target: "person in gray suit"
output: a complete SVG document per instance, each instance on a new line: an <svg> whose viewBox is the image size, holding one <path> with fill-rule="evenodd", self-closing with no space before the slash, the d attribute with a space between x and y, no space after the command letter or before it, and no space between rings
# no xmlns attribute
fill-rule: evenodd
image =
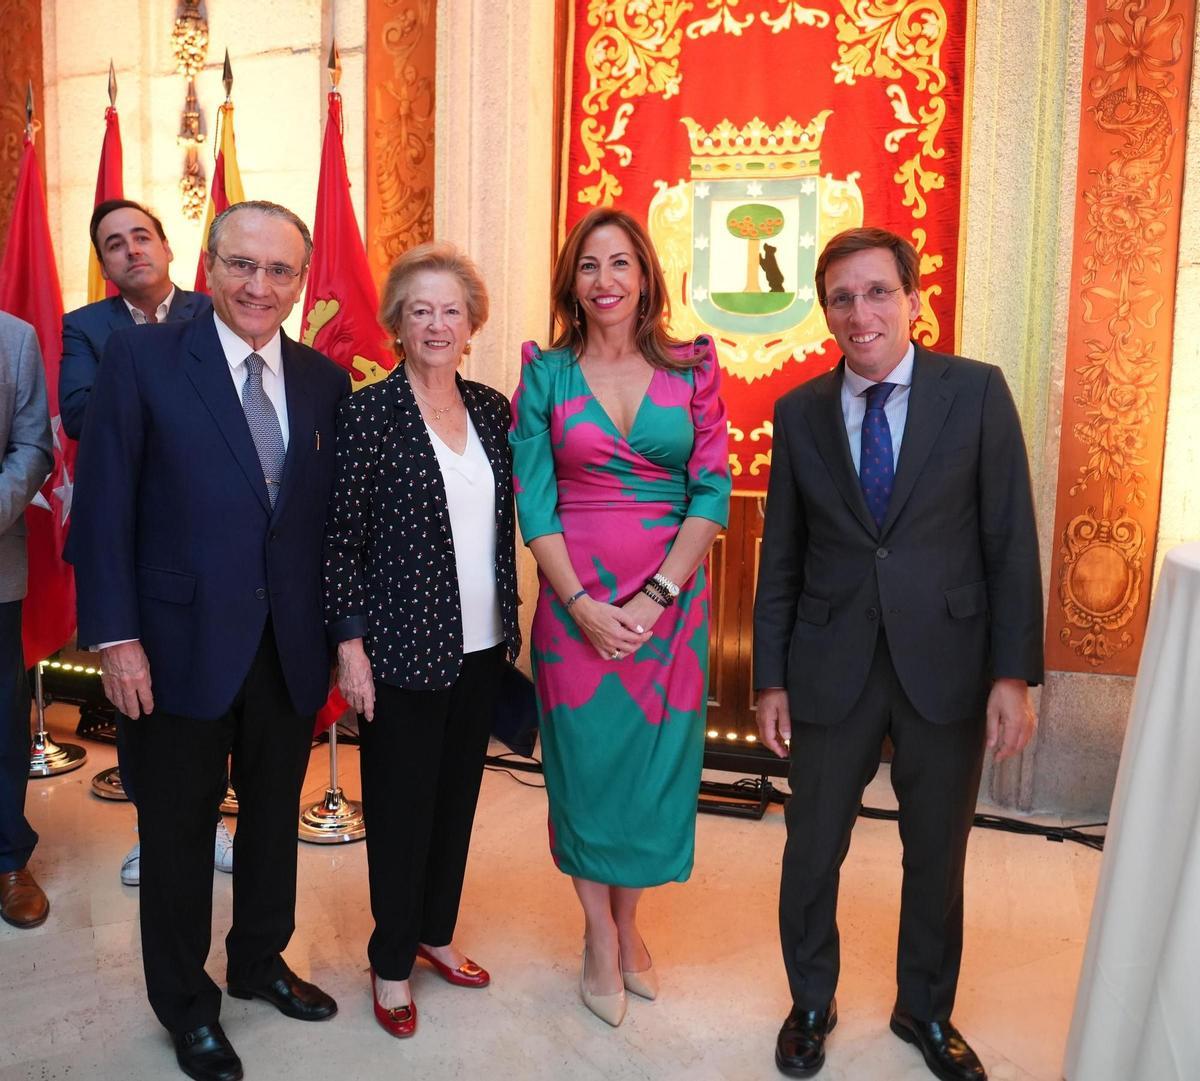
<svg viewBox="0 0 1200 1081"><path fill-rule="evenodd" d="M24 814L30 759L30 692L23 658L21 609L27 586L27 568L25 511L54 467L43 362L35 332L28 323L0 311L0 448L4 448L0 469L0 918L20 928L35 927L46 920L50 903L27 866L38 839Z"/></svg>
<svg viewBox="0 0 1200 1081"><path fill-rule="evenodd" d="M754 670L760 738L771 751L791 758L779 922L793 1008L777 1037L776 1064L788 1076L810 1077L823 1066L826 1036L835 1024L839 952L836 911L839 874L865 787L876 771L885 735L895 747L889 776L897 796L904 864L893 1033L918 1047L932 1073L944 1081L982 1081L986 1075L977 1057L951 1022L962 949L964 863L986 747L1000 760L1024 748L1036 724L1027 689L1043 680L1042 591L1029 470L1018 416L1001 371L992 365L928 351L909 337L921 307L917 254L908 240L882 229L860 227L834 236L817 262L817 296L843 358L836 368L781 397L774 412L773 448L754 614Z"/></svg>
<svg viewBox="0 0 1200 1081"><path fill-rule="evenodd" d="M92 390L108 339L114 332L135 326L190 319L212 311L209 296L180 289L172 283L168 272L173 255L160 220L142 204L124 199L103 201L95 207L89 227L91 241L100 263L102 276L117 287L119 296L106 298L66 313L63 318L63 349L59 377L59 406L64 431L72 439L80 439ZM136 805L136 780L128 748L128 726L119 715L117 719L117 752L119 777L126 797ZM233 841L224 821L218 817L214 843L214 867L228 873L232 871ZM136 887L140 882L140 843L135 843L121 862L120 875L123 884Z"/></svg>

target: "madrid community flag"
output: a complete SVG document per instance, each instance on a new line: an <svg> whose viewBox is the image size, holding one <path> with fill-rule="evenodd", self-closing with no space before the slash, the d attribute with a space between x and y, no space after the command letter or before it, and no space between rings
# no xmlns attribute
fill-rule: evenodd
<svg viewBox="0 0 1200 1081"><path fill-rule="evenodd" d="M306 292L301 341L320 351L350 372L353 390L380 381L397 363L376 317L378 298L352 205L343 142L342 101L336 89L328 94L328 116L325 130L313 235L314 245ZM316 719L317 735L339 720L350 708L335 687Z"/></svg>
<svg viewBox="0 0 1200 1081"><path fill-rule="evenodd" d="M31 135L27 132L20 163L8 242L0 268L0 308L30 323L35 329L45 363L47 396L52 425L54 466L52 472L26 513L28 560L28 592L23 608L23 641L25 665L30 668L62 647L75 631L75 586L71 567L61 558L70 512L76 443L63 435L58 403L58 380L62 345L61 328L63 312L59 279L51 242L42 177Z"/></svg>
<svg viewBox="0 0 1200 1081"><path fill-rule="evenodd" d="M123 187L123 156L118 114L116 108L110 105L105 112L105 131L99 164L94 203L94 207L108 200L124 198ZM88 303L118 295L116 285L102 276L100 263L94 247L89 244L88 274Z"/></svg>
<svg viewBox="0 0 1200 1081"><path fill-rule="evenodd" d="M210 190L194 287L196 291L207 293L208 289L205 261L209 229L214 218L231 205L244 201L245 197L237 161L233 121L234 105L227 100L219 109L219 145Z"/></svg>

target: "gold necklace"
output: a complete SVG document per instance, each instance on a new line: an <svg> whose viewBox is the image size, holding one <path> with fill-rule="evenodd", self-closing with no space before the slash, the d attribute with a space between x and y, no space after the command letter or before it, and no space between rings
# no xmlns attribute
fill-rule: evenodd
<svg viewBox="0 0 1200 1081"><path fill-rule="evenodd" d="M426 406L433 414L433 418L435 422L439 421L445 416L454 411L457 405L461 403L461 399L456 396L456 400L452 402L448 405L440 408L434 405L417 392L414 386L413 391L414 395L420 403Z"/></svg>

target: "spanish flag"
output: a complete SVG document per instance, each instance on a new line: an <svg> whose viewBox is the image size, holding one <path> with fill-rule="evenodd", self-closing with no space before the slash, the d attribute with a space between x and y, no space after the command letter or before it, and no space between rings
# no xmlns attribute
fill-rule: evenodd
<svg viewBox="0 0 1200 1081"><path fill-rule="evenodd" d="M209 292L205 268L205 258L209 229L214 218L231 205L244 201L245 197L237 161L233 121L234 106L228 99L220 108L218 121L219 127L218 151L210 190L194 287L197 292Z"/></svg>
<svg viewBox="0 0 1200 1081"><path fill-rule="evenodd" d="M111 105L105 110L105 130L98 170L94 207L108 200L124 198L123 187L123 156L118 114L116 108ZM102 276L100 263L94 247L89 244L88 277L88 303L118 295L117 287Z"/></svg>
<svg viewBox="0 0 1200 1081"><path fill-rule="evenodd" d="M319 350L351 373L353 390L383 379L396 365L396 359L377 320L378 297L353 209L344 151L341 96L336 89L329 93L313 237L314 245L304 305L302 342ZM335 686L317 718L314 737L339 720L350 708Z"/></svg>

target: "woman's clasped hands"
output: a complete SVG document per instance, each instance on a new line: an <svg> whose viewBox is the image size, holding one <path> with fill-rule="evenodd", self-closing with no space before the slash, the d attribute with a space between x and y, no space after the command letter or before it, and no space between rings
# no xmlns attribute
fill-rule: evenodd
<svg viewBox="0 0 1200 1081"><path fill-rule="evenodd" d="M662 608L640 592L623 606L615 606L584 595L569 608L570 613L599 655L606 660L618 661L630 656L650 639L653 626L661 614Z"/></svg>

